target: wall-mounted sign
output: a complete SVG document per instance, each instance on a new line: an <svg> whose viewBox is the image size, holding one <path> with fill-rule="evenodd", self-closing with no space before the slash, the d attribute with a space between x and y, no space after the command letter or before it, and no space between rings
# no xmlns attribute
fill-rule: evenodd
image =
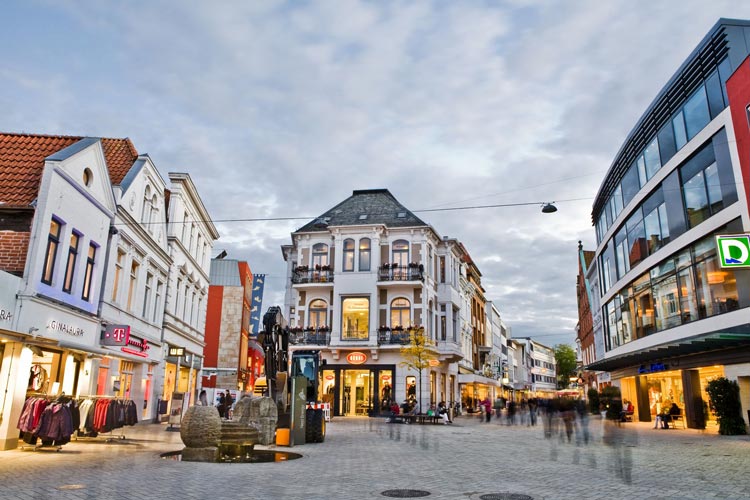
<svg viewBox="0 0 750 500"><path fill-rule="evenodd" d="M101 345L108 346L127 346L130 335L130 325L108 325L100 337Z"/></svg>
<svg viewBox="0 0 750 500"><path fill-rule="evenodd" d="M334 375L330 375L330 374L325 376L325 379L331 381L329 380L334 380Z"/></svg>
<svg viewBox="0 0 750 500"><path fill-rule="evenodd" d="M184 347L170 347L169 350L169 356L183 356L185 352L185 351Z"/></svg>
<svg viewBox="0 0 750 500"><path fill-rule="evenodd" d="M55 320L51 320L47 325L47 329L54 331L57 331L65 333L71 336L79 337L83 336L85 332L82 328Z"/></svg>
<svg viewBox="0 0 750 500"><path fill-rule="evenodd" d="M389 375L381 375L381 380L384 381L389 381L391 380L391 376Z"/></svg>
<svg viewBox="0 0 750 500"><path fill-rule="evenodd" d="M643 365L639 366L638 371L639 374L658 372L668 370L669 366L662 363L653 363L649 365Z"/></svg>
<svg viewBox="0 0 750 500"><path fill-rule="evenodd" d="M361 364L366 363L367 357L364 353L360 352L350 352L346 357L347 362L350 364Z"/></svg>
<svg viewBox="0 0 750 500"><path fill-rule="evenodd" d="M131 354L142 357L148 357L147 351L150 349L150 345L148 344L147 340L143 339L139 339L134 337L129 337L127 343L128 346L120 348L122 351Z"/></svg>
<svg viewBox="0 0 750 500"><path fill-rule="evenodd" d="M743 268L750 267L750 235L718 235L716 238L717 250L720 260L720 264L722 268Z"/></svg>
<svg viewBox="0 0 750 500"><path fill-rule="evenodd" d="M438 366L439 366L440 362L441 361L434 359L432 359L428 361L429 366L433 367Z"/></svg>

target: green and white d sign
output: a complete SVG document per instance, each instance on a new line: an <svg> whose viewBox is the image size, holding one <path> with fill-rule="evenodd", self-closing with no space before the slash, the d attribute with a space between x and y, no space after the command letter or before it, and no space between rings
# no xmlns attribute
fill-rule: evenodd
<svg viewBox="0 0 750 500"><path fill-rule="evenodd" d="M725 236L716 236L717 246L718 251L722 268L729 268L750 267L750 235L729 235Z"/></svg>

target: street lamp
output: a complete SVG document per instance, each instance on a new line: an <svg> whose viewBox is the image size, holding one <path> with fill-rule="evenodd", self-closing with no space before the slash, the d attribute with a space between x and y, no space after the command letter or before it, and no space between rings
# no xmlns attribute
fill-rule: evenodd
<svg viewBox="0 0 750 500"><path fill-rule="evenodd" d="M557 211L557 209L554 205L553 202L544 204L542 209L542 213L553 213Z"/></svg>

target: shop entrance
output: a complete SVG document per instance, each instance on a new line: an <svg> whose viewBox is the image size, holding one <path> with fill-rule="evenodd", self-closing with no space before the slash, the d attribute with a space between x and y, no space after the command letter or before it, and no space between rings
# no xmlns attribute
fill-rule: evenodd
<svg viewBox="0 0 750 500"><path fill-rule="evenodd" d="M343 388L341 406L343 415L350 416L367 416L370 408L373 391L372 384L373 378L371 370L343 370L342 375Z"/></svg>

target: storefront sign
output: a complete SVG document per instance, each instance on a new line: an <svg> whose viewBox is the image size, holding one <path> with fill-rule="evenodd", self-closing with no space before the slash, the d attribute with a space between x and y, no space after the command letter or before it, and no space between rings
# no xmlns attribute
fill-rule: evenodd
<svg viewBox="0 0 750 500"><path fill-rule="evenodd" d="M12 319L12 315L11 311L8 311L4 309L0 309L0 321L5 321L10 322Z"/></svg>
<svg viewBox="0 0 750 500"><path fill-rule="evenodd" d="M440 361L435 359L432 359L428 361L429 366L434 367L438 366L440 365Z"/></svg>
<svg viewBox="0 0 750 500"><path fill-rule="evenodd" d="M47 325L47 329L49 330L62 332L75 337L82 337L85 332L82 328L69 324L60 322L56 320L51 320Z"/></svg>
<svg viewBox="0 0 750 500"><path fill-rule="evenodd" d="M640 374L657 372L664 371L668 370L668 365L661 363L653 363L647 366L643 365L639 366L638 373Z"/></svg>
<svg viewBox="0 0 750 500"><path fill-rule="evenodd" d="M385 381L389 381L391 380L391 376L389 375L381 375L381 380L385 382Z"/></svg>
<svg viewBox="0 0 750 500"><path fill-rule="evenodd" d="M334 380L334 375L326 375L325 378L327 380Z"/></svg>
<svg viewBox="0 0 750 500"><path fill-rule="evenodd" d="M358 365L356 364L361 364L366 363L367 357L364 353L360 352L353 352L348 354L346 358L348 363Z"/></svg>
<svg viewBox="0 0 750 500"><path fill-rule="evenodd" d="M169 356L183 356L185 353L185 348L183 347L170 347L169 350Z"/></svg>
<svg viewBox="0 0 750 500"><path fill-rule="evenodd" d="M108 325L102 334L101 339L101 345L108 346L127 346L130 335L130 325Z"/></svg>
<svg viewBox="0 0 750 500"><path fill-rule="evenodd" d="M126 353L131 354L142 357L148 357L147 351L151 348L150 347L145 339L140 339L133 337L129 337L127 341L127 345L133 347L122 347L121 350Z"/></svg>
<svg viewBox="0 0 750 500"><path fill-rule="evenodd" d="M750 267L750 235L725 235L723 236L716 236L717 251L720 258L720 264L722 268L743 268Z"/></svg>

